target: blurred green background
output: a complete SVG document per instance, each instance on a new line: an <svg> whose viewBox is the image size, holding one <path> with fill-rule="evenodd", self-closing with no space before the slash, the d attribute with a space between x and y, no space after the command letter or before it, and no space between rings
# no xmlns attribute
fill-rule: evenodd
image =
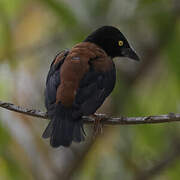
<svg viewBox="0 0 180 180"><path fill-rule="evenodd" d="M120 29L128 38L134 48L141 57L141 63L123 59L115 59L117 70L117 84L112 94L98 111L113 116L138 116L164 114L171 112L176 113L180 111L180 0L114 0L110 1L106 0L32 0L28 1L20 0L0 0L0 100L11 102L21 106L44 110L44 92L45 80L50 64L57 52L67 48L71 48L74 44L83 40L90 32L103 25L113 25ZM115 180L119 179L126 180L145 180L149 179L162 180L179 180L180 174L180 124L172 123L149 125L119 126L112 126L104 127L103 134L92 137L92 127L86 126L87 135L86 142L79 144L74 144L69 148L51 149L49 142L42 139L41 135L48 122L43 120L0 109L0 180L30 180L34 179L41 180L64 180L68 179L77 180Z"/></svg>

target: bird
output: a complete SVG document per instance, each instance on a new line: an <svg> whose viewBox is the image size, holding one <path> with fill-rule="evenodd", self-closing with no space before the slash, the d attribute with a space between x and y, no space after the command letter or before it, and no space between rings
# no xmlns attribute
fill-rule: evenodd
<svg viewBox="0 0 180 180"><path fill-rule="evenodd" d="M127 57L134 60L139 61L140 58L130 45L125 37L119 29L113 26L102 26L91 33L81 42L77 44L68 50L64 50L57 54L50 66L46 81L45 94L45 105L47 110L47 114L50 121L42 136L44 138L50 138L50 144L54 149L61 146L68 147L74 142L81 142L85 140L85 132L83 126L82 116L89 116L95 114L96 110L100 107L113 90L116 82L116 69L112 58L119 57Z"/></svg>

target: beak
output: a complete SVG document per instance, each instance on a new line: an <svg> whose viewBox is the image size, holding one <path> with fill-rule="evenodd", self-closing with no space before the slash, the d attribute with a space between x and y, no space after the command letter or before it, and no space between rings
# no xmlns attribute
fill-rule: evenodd
<svg viewBox="0 0 180 180"><path fill-rule="evenodd" d="M130 48L124 48L121 52L124 57L127 57L137 61L140 61L140 59L136 53L135 51Z"/></svg>

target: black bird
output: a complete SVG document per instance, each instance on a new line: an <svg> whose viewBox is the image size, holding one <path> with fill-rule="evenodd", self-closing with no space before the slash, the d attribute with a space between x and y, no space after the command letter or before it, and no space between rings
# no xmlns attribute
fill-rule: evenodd
<svg viewBox="0 0 180 180"><path fill-rule="evenodd" d="M82 42L76 45L71 49L60 52L55 58L52 63L47 77L45 93L45 104L50 122L43 134L43 138L50 138L50 143L52 147L56 147L63 146L68 147L73 142L71 141L80 142L84 140L84 136L83 123L81 117L84 115L91 115L95 113L97 109L101 106L106 98L112 91L115 85L116 79L116 71L115 66L112 60L115 57L127 57L139 61L137 54L133 51L124 35L116 28L111 26L103 26L92 33Z"/></svg>

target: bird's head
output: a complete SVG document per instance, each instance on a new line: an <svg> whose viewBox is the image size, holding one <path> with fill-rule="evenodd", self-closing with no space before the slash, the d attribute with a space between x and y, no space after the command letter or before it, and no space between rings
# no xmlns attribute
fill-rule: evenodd
<svg viewBox="0 0 180 180"><path fill-rule="evenodd" d="M108 55L109 56L113 58L116 57L128 57L134 60L139 60L139 58L137 54L135 52L130 46L127 40L123 34L116 28L111 26L103 26L90 34L84 41L86 42L90 42L94 43L102 48Z"/></svg>

